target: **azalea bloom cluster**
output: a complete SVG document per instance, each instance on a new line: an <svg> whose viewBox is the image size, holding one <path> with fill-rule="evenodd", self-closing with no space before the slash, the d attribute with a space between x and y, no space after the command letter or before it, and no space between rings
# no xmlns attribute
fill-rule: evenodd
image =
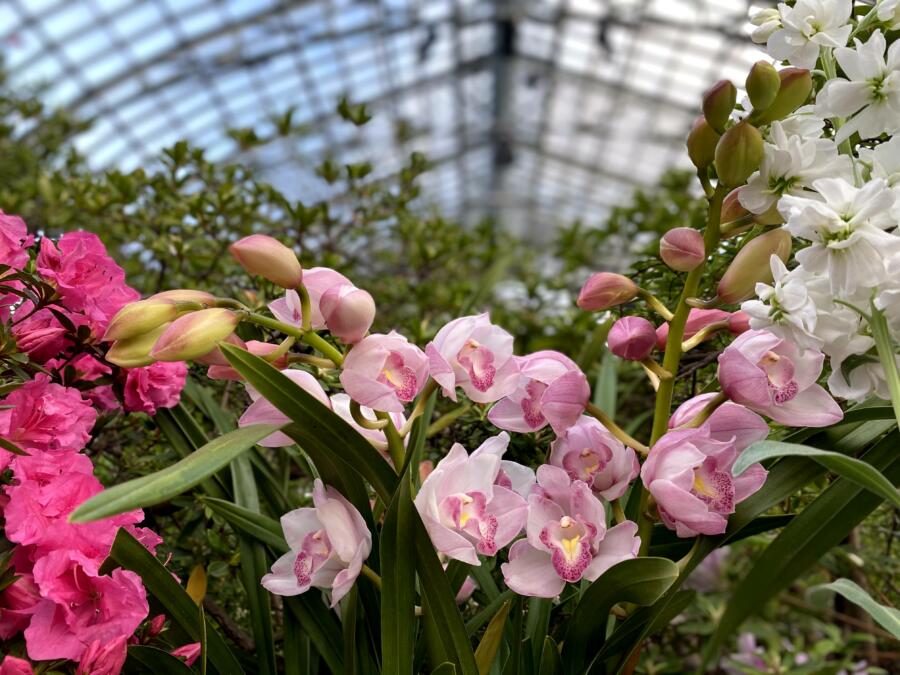
<svg viewBox="0 0 900 675"><path fill-rule="evenodd" d="M140 509L88 524L70 524L68 517L78 505L103 490L89 457L83 452L98 416L119 408L150 413L177 402L186 376L185 364L156 364L124 371L105 361L100 341L116 311L138 296L124 281L124 274L95 235L77 232L64 235L58 242L43 238L33 261L29 251L35 242L20 218L0 214L0 308L3 322L15 340L6 346L28 356L19 362L36 374L0 400L0 435L9 449L0 449L0 473L4 478L0 507L6 540L13 546L3 562L15 575L0 591L0 641L22 638L29 661L70 660L78 663L78 673L120 672L127 647L149 612L146 592L138 574L119 568L103 574L100 569L121 526L153 552L161 540L153 531L137 526L144 518ZM31 673L28 661L8 655L0 668L10 672Z"/></svg>
<svg viewBox="0 0 900 675"><path fill-rule="evenodd" d="M886 35L900 25L900 5L892 0L878 2L855 21L850 0L799 0L793 7L783 4L754 16L754 41L766 44L770 56L809 69L819 62L827 77L806 106L768 129L763 160L759 169L740 190L739 202L755 219L764 216L787 230L800 243L793 268L771 259L772 281L757 285L755 296L742 305L755 329L765 329L804 348L824 351L830 362L829 390L836 396L859 402L871 395L890 398L883 365L878 357L869 316L873 310L884 312L894 341L900 339L900 216L900 140L893 135L900 129L900 43L889 43Z"/></svg>

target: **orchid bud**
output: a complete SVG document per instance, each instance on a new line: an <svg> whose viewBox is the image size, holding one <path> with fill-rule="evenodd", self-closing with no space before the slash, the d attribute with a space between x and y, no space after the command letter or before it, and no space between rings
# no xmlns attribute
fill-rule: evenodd
<svg viewBox="0 0 900 675"><path fill-rule="evenodd" d="M749 73L745 83L749 99L755 110L764 111L773 103L777 96L781 83L778 71L773 65L765 61L759 61L754 64Z"/></svg>
<svg viewBox="0 0 900 675"><path fill-rule="evenodd" d="M154 294L149 299L155 300L158 299L164 299L176 302L194 302L202 305L211 306L216 301L216 297L209 293L202 291L190 289L174 289Z"/></svg>
<svg viewBox="0 0 900 675"><path fill-rule="evenodd" d="M730 128L720 139L715 149L715 165L719 179L727 186L734 187L742 185L752 173L758 169L764 153L764 145L762 137L758 130L747 122L743 121Z"/></svg>
<svg viewBox="0 0 900 675"><path fill-rule="evenodd" d="M647 358L656 346L657 336L655 327L646 318L632 316L622 318L615 322L608 333L607 342L609 349L614 355L627 360L641 361Z"/></svg>
<svg viewBox="0 0 900 675"><path fill-rule="evenodd" d="M704 169L713 163L715 156L715 150L720 136L709 124L702 115L696 119L688 136L687 143L688 154L693 164L699 169Z"/></svg>
<svg viewBox="0 0 900 675"><path fill-rule="evenodd" d="M581 289L577 301L578 307L586 311L601 311L628 302L636 297L639 289L633 281L626 277L619 274L604 272L599 272L590 276Z"/></svg>
<svg viewBox="0 0 900 675"><path fill-rule="evenodd" d="M159 338L171 324L166 323L152 330L127 339L114 341L107 353L104 360L123 368L137 368L152 364L155 360L150 354L156 342Z"/></svg>
<svg viewBox="0 0 900 675"><path fill-rule="evenodd" d="M705 92L703 99L703 111L705 119L716 132L723 133L726 125L735 106L737 97L737 90L732 82L728 80L720 80Z"/></svg>
<svg viewBox="0 0 900 675"><path fill-rule="evenodd" d="M752 297L757 283L770 283L773 279L770 263L771 256L776 255L784 262L790 256L792 242L790 234L785 229L775 229L752 239L736 255L718 284L717 297L720 302L727 304L737 303Z"/></svg>
<svg viewBox="0 0 900 675"><path fill-rule="evenodd" d="M286 352L270 361L267 357L278 350L282 349L281 345L251 340L245 344L233 334L230 338L225 341L231 344L237 344L232 338L240 342L239 346L255 356L266 358L275 368L282 370L288 367L288 356ZM208 379L229 380L242 380L243 376L230 366L218 347L204 357L197 360L208 365L207 374ZM217 354L221 357L221 361L205 360L212 354Z"/></svg>
<svg viewBox="0 0 900 675"><path fill-rule="evenodd" d="M697 230L687 227L677 227L665 233L660 242L660 256L667 266L676 271L683 272L688 272L699 266L706 259L705 246L702 235Z"/></svg>
<svg viewBox="0 0 900 675"><path fill-rule="evenodd" d="M723 238L729 238L745 231L752 225L752 215L740 202L740 194L741 188L736 188L727 194L723 201L720 219L720 233ZM746 218L745 224L741 225L733 224Z"/></svg>
<svg viewBox="0 0 900 675"><path fill-rule="evenodd" d="M760 214L754 214L752 219L754 223L765 226L782 225L785 221L778 208L778 202L774 202L768 210Z"/></svg>
<svg viewBox="0 0 900 675"><path fill-rule="evenodd" d="M366 291L349 284L342 284L330 288L322 295L319 306L327 327L331 333L345 343L350 344L358 342L365 336L372 324L376 311L375 303L370 294Z"/></svg>
<svg viewBox="0 0 900 675"><path fill-rule="evenodd" d="M765 124L785 118L806 102L812 90L812 78L809 70L791 67L779 70L780 87L777 95L771 105L763 111L756 121L760 124Z"/></svg>
<svg viewBox="0 0 900 675"><path fill-rule="evenodd" d="M266 235L255 234L243 238L229 246L229 250L233 256L245 270L248 274L262 276L282 288L293 289L300 285L302 281L302 267L294 252L277 240Z"/></svg>
<svg viewBox="0 0 900 675"><path fill-rule="evenodd" d="M130 303L122 307L111 320L103 337L103 341L125 340L148 332L177 318L180 310L177 304L173 300L149 298L145 300Z"/></svg>
<svg viewBox="0 0 900 675"><path fill-rule="evenodd" d="M734 335L738 335L747 331L750 330L750 316L741 310L738 310L730 315L728 319L728 331Z"/></svg>
<svg viewBox="0 0 900 675"><path fill-rule="evenodd" d="M190 313L177 319L169 325L159 338L149 354L158 361L182 361L195 359L212 351L218 343L226 339L234 330L240 321L239 314L224 308L211 308Z"/></svg>

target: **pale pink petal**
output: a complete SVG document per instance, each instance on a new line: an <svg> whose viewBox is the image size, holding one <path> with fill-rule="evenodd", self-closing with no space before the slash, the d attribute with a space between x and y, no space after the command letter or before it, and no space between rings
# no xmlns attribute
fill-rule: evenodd
<svg viewBox="0 0 900 675"><path fill-rule="evenodd" d="M526 540L520 540L511 547L509 554L509 562L501 565L501 569L507 586L516 593L522 595L536 597L552 598L558 596L564 589L565 583L557 574L553 567L550 554L542 550L538 550L529 545Z"/></svg>
<svg viewBox="0 0 900 675"><path fill-rule="evenodd" d="M609 529L598 547L593 560L585 572L583 576L593 582L608 569L619 562L636 557L640 547L640 539L637 535L638 528L636 523L628 520Z"/></svg>
<svg viewBox="0 0 900 675"><path fill-rule="evenodd" d="M769 406L762 411L775 421L790 427L826 427L843 420L843 412L839 406L825 389L816 384L811 386L800 392L792 399L781 404Z"/></svg>

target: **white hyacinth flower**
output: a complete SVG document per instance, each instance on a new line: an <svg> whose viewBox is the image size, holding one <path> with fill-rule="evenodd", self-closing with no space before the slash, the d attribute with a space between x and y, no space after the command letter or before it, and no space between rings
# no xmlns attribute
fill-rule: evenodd
<svg viewBox="0 0 900 675"><path fill-rule="evenodd" d="M852 30L849 22L852 9L852 0L798 0L792 8L783 2L778 5L782 27L772 32L767 41L767 48L771 56L778 60L786 60L796 67L814 69L821 47L832 48L845 46Z"/></svg>
<svg viewBox="0 0 900 675"><path fill-rule="evenodd" d="M879 145L874 148L859 148L859 156L863 163L869 167L872 178L879 178L884 180L887 185L895 193L895 201L892 213L894 220L900 224L900 135L886 142Z"/></svg>
<svg viewBox="0 0 900 675"><path fill-rule="evenodd" d="M766 143L760 169L751 176L746 186L741 190L739 199L742 206L755 214L765 213L785 194L801 196L810 189L815 180L828 177L839 177L852 178L852 162L848 156L839 154L837 145L829 139L815 138L809 139L798 136L788 136L779 122L773 122L769 135L770 141Z"/></svg>
<svg viewBox="0 0 900 675"><path fill-rule="evenodd" d="M881 31L875 31L865 44L855 39L855 49L843 47L834 50L835 58L849 79L839 78L829 80L817 96L817 113L828 118L849 118L836 135L835 140L839 143L857 131L862 139L875 138L886 132L891 133L900 130L900 42L894 42L888 50L885 59L886 41Z"/></svg>
<svg viewBox="0 0 900 675"><path fill-rule="evenodd" d="M750 316L750 327L755 330L768 330L803 347L821 349L823 341L815 336L817 317L817 308L808 291L809 287L816 279L801 267L790 272L778 256L774 255L769 258L773 277L773 285L757 283L755 290L758 299L747 300L742 304L741 309Z"/></svg>
<svg viewBox="0 0 900 675"><path fill-rule="evenodd" d="M809 272L829 277L832 291L845 298L860 288L873 288L887 277L886 262L897 250L900 239L884 230L897 225L890 216L895 197L882 179L875 179L858 189L842 178L823 178L813 182L812 186L822 199L790 195L783 196L778 204L779 211L786 220L785 227L795 236L811 242L810 246L798 252L795 259Z"/></svg>

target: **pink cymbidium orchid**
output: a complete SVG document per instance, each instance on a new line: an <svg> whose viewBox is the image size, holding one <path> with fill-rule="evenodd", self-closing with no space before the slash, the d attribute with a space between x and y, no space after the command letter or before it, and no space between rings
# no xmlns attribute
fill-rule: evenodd
<svg viewBox="0 0 900 675"><path fill-rule="evenodd" d="M719 357L718 377L724 393L734 402L745 406L785 426L825 427L843 419L843 411L826 390L815 383L823 368L824 355L817 349L801 349L795 344L766 331L754 330L742 334L731 343Z"/></svg>
<svg viewBox="0 0 900 675"><path fill-rule="evenodd" d="M512 394L518 385L519 367L513 355L513 337L505 330L490 323L489 314L484 314L457 318L446 324L426 347L431 376L440 384L445 395L456 401L456 386L460 386L469 398L478 403L490 403Z"/></svg>
<svg viewBox="0 0 900 675"><path fill-rule="evenodd" d="M343 275L333 269L324 267L315 267L303 272L302 282L310 297L310 317L312 330L321 330L326 328L326 322L320 307L322 296L331 288L345 285L352 286L352 282ZM302 310L299 294L294 290L287 290L284 296L272 302L268 306L273 315L280 321L298 327L302 325Z"/></svg>
<svg viewBox="0 0 900 675"><path fill-rule="evenodd" d="M516 390L496 403L488 414L488 419L496 426L504 430L527 433L537 431L549 424L557 434L561 433L574 424L583 413L590 393L586 377L572 360L557 351L544 350L522 357L513 357L519 365L519 378Z"/></svg>
<svg viewBox="0 0 900 675"><path fill-rule="evenodd" d="M622 496L631 482L637 477L640 467L636 454L633 449L627 447L596 420L588 416L582 416L577 423L558 436L552 443L549 463L565 470L571 479L584 481L598 497L610 501Z"/></svg>
<svg viewBox="0 0 900 675"><path fill-rule="evenodd" d="M698 427L669 431L653 446L641 470L642 481L655 500L663 523L680 537L693 537L699 534L714 535L724 533L728 515L734 512L735 506L761 488L768 474L761 464L754 464L738 477L732 477L732 467L739 454L751 444L766 437L769 431L763 420L749 411L733 404L726 404L714 412L707 422ZM706 402L693 399L688 407L682 406L673 418L676 422L682 419L690 420Z"/></svg>
<svg viewBox="0 0 900 675"><path fill-rule="evenodd" d="M505 432L487 440L470 456L461 444L455 444L424 481L414 503L437 550L449 557L474 565L479 565L478 554L493 556L519 534L525 522L527 506L524 498L513 487L513 478L519 474L500 460L509 442L509 435ZM524 490L526 486L519 484L517 489Z"/></svg>
<svg viewBox="0 0 900 675"><path fill-rule="evenodd" d="M285 596L299 595L313 587L331 590L331 606L335 607L351 588L371 550L371 534L359 512L339 493L316 478L313 494L314 507L297 509L282 516L281 523L286 540L291 549L275 562L270 573L262 577L261 584L273 594Z"/></svg>
<svg viewBox="0 0 900 675"><path fill-rule="evenodd" d="M351 349L344 361L340 381L349 396L361 405L380 411L402 413L406 404L412 401L425 385L428 377L428 359L420 349L397 332L393 331L389 334L373 334L364 338Z"/></svg>
<svg viewBox="0 0 900 675"><path fill-rule="evenodd" d="M528 499L526 538L516 542L510 549L508 562L501 566L506 585L518 594L537 597L552 598L560 594L568 582L576 582L583 578L593 581L614 564L637 555L640 543L635 522L627 521L607 529L604 506L584 481L571 479L564 469L544 464L537 470L537 484Z"/></svg>
<svg viewBox="0 0 900 675"><path fill-rule="evenodd" d="M274 424L283 425L289 423L290 419L271 403L260 395L258 391L248 384L247 391L252 401L250 405L240 418L238 423L239 427L248 426L252 424ZM323 388L315 378L307 372L295 369L289 369L280 372L329 408L331 408L331 403ZM285 447L295 443L290 437L281 432L275 432L258 443L264 447Z"/></svg>

